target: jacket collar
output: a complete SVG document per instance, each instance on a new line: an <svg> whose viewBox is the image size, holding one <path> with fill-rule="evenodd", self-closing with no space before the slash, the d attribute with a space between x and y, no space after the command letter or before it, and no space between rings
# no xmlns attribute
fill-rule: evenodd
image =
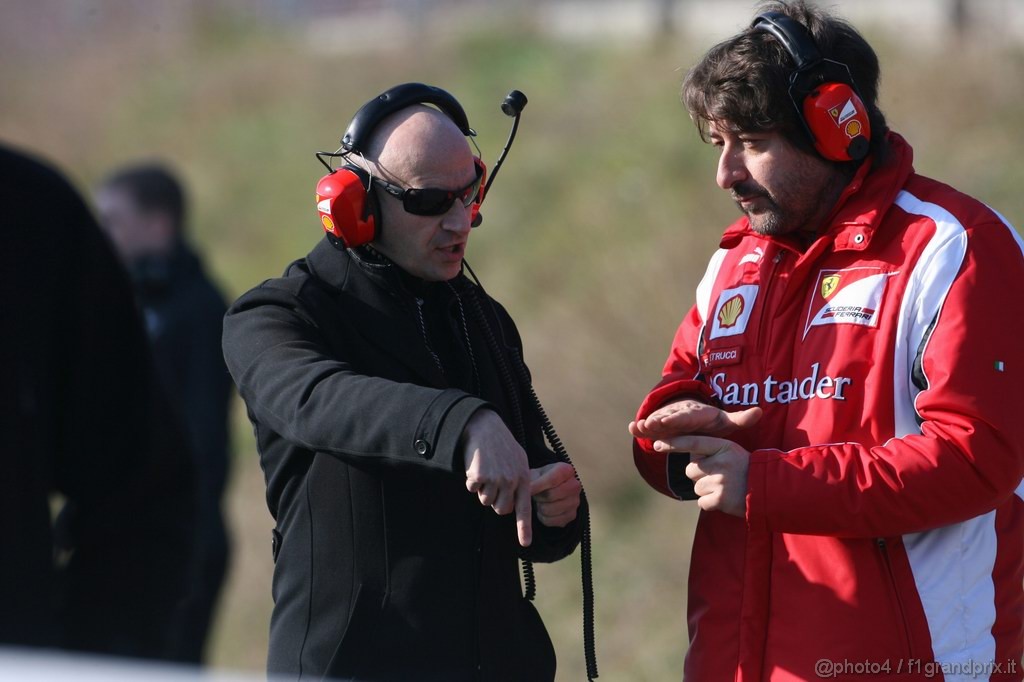
<svg viewBox="0 0 1024 682"><path fill-rule="evenodd" d="M312 275L323 284L334 291L339 292L344 288L349 275L351 260L346 253L335 248L326 237L321 240L307 256L305 261Z"/></svg>
<svg viewBox="0 0 1024 682"><path fill-rule="evenodd" d="M862 165L854 177L842 192L833 210L825 222L826 227L819 239L825 238L833 242L833 250L861 251L868 248L883 219L900 191L913 173L913 150L903 137L893 132L888 132L889 149L886 158L876 165L870 156ZM720 242L721 248L732 249L748 236L779 243L787 248L793 249L792 245L781 240L760 235L751 230L749 220L745 216L728 227Z"/></svg>
<svg viewBox="0 0 1024 682"><path fill-rule="evenodd" d="M310 253L305 260L311 275L338 297L346 299L345 316L353 323L353 327L372 345L386 349L389 355L416 372L429 385L447 387L447 381L428 352L418 325L416 298L423 298L421 292L412 290L418 286L434 295L441 294L449 289L442 284L425 283L410 276L394 264L364 248L338 250L325 237Z"/></svg>
<svg viewBox="0 0 1024 682"><path fill-rule="evenodd" d="M417 298L433 298L451 290L443 282L427 282L409 274L382 255L367 246L342 251L333 246L325 237L307 256L306 261L313 275L330 288L340 291L351 285L350 277L357 272L364 276L391 295L411 303ZM466 277L461 273L450 282L457 289L463 287Z"/></svg>

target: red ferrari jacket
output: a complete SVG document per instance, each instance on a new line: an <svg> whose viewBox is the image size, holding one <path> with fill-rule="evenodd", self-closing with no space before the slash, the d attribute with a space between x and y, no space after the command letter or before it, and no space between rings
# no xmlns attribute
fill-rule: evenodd
<svg viewBox="0 0 1024 682"><path fill-rule="evenodd" d="M765 412L757 426L731 437L751 452L745 520L718 512L700 512L689 575L687 679L695 682L838 679L891 680L1021 680L1024 643L1024 300L1024 258L1018 234L997 212L949 187L914 173L910 146L893 133L891 159L872 170L866 163L841 197L822 236L806 249L752 232L745 217L728 228L698 290L696 304L679 326L661 380L640 406L638 419L682 395L700 393L729 411L759 405ZM649 485L678 499L693 496L692 483L684 476L687 455L654 453L650 441L635 442L635 463Z"/></svg>

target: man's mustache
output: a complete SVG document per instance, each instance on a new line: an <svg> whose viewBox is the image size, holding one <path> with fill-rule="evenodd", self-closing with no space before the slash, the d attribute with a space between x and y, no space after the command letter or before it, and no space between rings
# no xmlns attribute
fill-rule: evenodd
<svg viewBox="0 0 1024 682"><path fill-rule="evenodd" d="M738 202L745 199L750 199L763 196L770 199L770 195L765 188L755 183L738 183L731 188L730 193L733 200Z"/></svg>

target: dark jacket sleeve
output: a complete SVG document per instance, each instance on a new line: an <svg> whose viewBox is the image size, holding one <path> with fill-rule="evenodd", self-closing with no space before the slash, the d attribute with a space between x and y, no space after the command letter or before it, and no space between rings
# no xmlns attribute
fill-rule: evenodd
<svg viewBox="0 0 1024 682"><path fill-rule="evenodd" d="M179 364L185 369L181 381L180 404L191 447L196 456L200 487L200 500L204 503L219 499L225 489L227 474L229 436L228 432L230 400L232 385L221 350L222 327L226 306L210 283L203 281L195 295L182 303L190 303L196 307L186 331L187 337L182 339L185 362Z"/></svg>
<svg viewBox="0 0 1024 682"><path fill-rule="evenodd" d="M311 451L326 453L363 466L411 466L464 474L463 464L456 456L458 441L471 414L488 403L461 390L432 388L361 374L345 358L344 349L330 349L307 304L295 293L270 281L244 295L229 310L224 322L224 352L230 372L255 421L294 444Z"/></svg>
<svg viewBox="0 0 1024 682"><path fill-rule="evenodd" d="M526 449L531 468L536 468L563 460L549 448L543 430L541 412L543 408L532 389L532 377L523 359L523 344L517 328L511 318L501 305L495 302L495 311L499 317L499 330L501 342L511 346L508 358L514 375L529 384L521 386L520 396L526 441ZM581 520L588 511L586 500L582 498L576 519L564 527L552 527L542 524L537 516L535 504L533 516L533 541L529 547L520 549L521 558L539 562L555 562L571 554L580 542L582 530Z"/></svg>

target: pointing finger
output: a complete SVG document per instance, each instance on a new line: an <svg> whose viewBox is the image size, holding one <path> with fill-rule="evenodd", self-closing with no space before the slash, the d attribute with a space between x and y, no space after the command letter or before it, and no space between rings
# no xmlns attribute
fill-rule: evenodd
<svg viewBox="0 0 1024 682"><path fill-rule="evenodd" d="M532 509L531 498L528 485L521 485L516 489L515 496L515 511L517 523L517 529L520 546L527 547L532 543Z"/></svg>

